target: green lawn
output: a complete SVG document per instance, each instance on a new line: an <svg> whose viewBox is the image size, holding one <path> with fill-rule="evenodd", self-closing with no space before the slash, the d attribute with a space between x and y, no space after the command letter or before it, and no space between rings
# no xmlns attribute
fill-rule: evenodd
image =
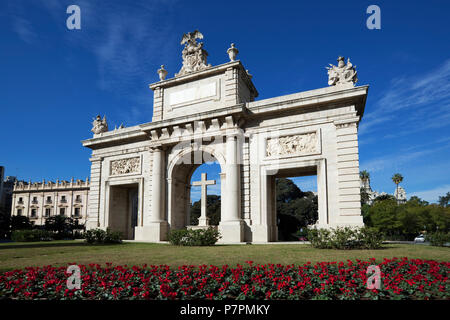
<svg viewBox="0 0 450 320"><path fill-rule="evenodd" d="M309 261L313 262L326 261L342 261L359 259L363 260L373 257L380 261L384 258L401 257L427 259L441 261L450 261L450 248L433 247L424 245L390 244L379 250L333 250L313 249L309 245L293 244L253 245L219 245L212 247L178 247L165 244L135 243L125 243L118 245L104 245L98 246L88 245L80 241L54 241L50 242L28 243L0 243L0 271L3 271L30 266L63 265L70 263L86 264L93 263L103 264L107 262L129 266L146 264L151 265L167 264L173 266L185 264L209 264L220 265L225 264L234 265L238 263L243 264L249 259L257 263L303 264Z"/></svg>

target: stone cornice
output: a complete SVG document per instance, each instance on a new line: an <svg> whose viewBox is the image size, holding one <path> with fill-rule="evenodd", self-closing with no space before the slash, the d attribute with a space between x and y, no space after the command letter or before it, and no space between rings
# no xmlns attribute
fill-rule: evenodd
<svg viewBox="0 0 450 320"><path fill-rule="evenodd" d="M258 97L258 92L252 82L250 77L247 72L240 60L238 60L229 62L200 71L194 72L181 76L179 76L165 80L160 81L155 83L149 84L149 88L153 90L157 88L163 88L170 87L203 78L218 74L223 73L229 68L238 68L242 71L241 74L244 80L254 95L254 97Z"/></svg>
<svg viewBox="0 0 450 320"><path fill-rule="evenodd" d="M359 116L362 117L364 111L367 94L369 86L363 86L348 88L341 88L333 86L334 87L327 87L283 96L256 101L247 103L247 107L250 113L255 114L259 114L271 112L277 112L288 111L295 108L317 105L332 104L337 102L348 101L349 104L355 104Z"/></svg>

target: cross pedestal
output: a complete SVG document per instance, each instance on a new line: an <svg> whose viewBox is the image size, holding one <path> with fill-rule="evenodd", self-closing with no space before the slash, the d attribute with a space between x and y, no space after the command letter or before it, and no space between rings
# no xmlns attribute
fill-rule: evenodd
<svg viewBox="0 0 450 320"><path fill-rule="evenodd" d="M198 226L208 226L209 224L209 219L206 214L207 212L207 186L210 185L215 185L217 181L213 180L207 180L207 174L202 172L201 177L201 181L196 181L192 183L192 186L201 186L201 215L199 218L199 222Z"/></svg>

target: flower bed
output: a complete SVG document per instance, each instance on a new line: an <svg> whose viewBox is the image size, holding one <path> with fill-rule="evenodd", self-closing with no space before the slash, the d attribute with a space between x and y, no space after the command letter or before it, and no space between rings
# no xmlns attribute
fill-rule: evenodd
<svg viewBox="0 0 450 320"><path fill-rule="evenodd" d="M402 258L394 258L377 264L373 258L369 261L325 262L314 264L308 263L302 266L265 264L261 265L248 261L246 266L230 267L226 265L220 267L203 265L197 266L182 266L174 270L167 266L113 266L109 263L104 267L94 264L79 266L81 271L81 288L69 290L65 284L70 274L66 272L66 267L57 267L47 266L40 268L27 268L4 273L0 275L0 298L25 299L245 299L450 299L450 283L448 277L450 263ZM381 288L370 290L366 288L367 278L372 274L365 274L369 265L378 265L381 271Z"/></svg>

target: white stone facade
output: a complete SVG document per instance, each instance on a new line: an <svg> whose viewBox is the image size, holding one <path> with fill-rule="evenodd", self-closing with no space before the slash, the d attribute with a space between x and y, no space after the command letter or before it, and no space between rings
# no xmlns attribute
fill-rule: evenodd
<svg viewBox="0 0 450 320"><path fill-rule="evenodd" d="M92 149L91 174L87 228L114 228L127 233L127 238L157 242L167 240L167 232L171 229L187 227L189 222L190 180L195 169L203 163L215 160L221 167L221 220L219 226L223 242L268 242L277 240L275 178L317 174L319 206L319 228L344 225L363 226L361 214L358 145L358 124L364 112L368 86L354 87L355 77L344 83L340 82L329 87L256 101L258 94L249 74L235 55L230 55L230 62L217 66L209 66L198 71L186 72L166 80L165 76L149 87L154 91L153 121L132 127L96 134L90 139L82 141L84 146Z"/></svg>
<svg viewBox="0 0 450 320"><path fill-rule="evenodd" d="M85 181L80 180L74 181L41 182L37 183L27 183L19 182L14 185L11 214L13 216L21 215L28 217L33 224L38 225L44 225L46 218L57 215L61 215L77 219L79 224L86 223L88 203L89 185L89 179Z"/></svg>

